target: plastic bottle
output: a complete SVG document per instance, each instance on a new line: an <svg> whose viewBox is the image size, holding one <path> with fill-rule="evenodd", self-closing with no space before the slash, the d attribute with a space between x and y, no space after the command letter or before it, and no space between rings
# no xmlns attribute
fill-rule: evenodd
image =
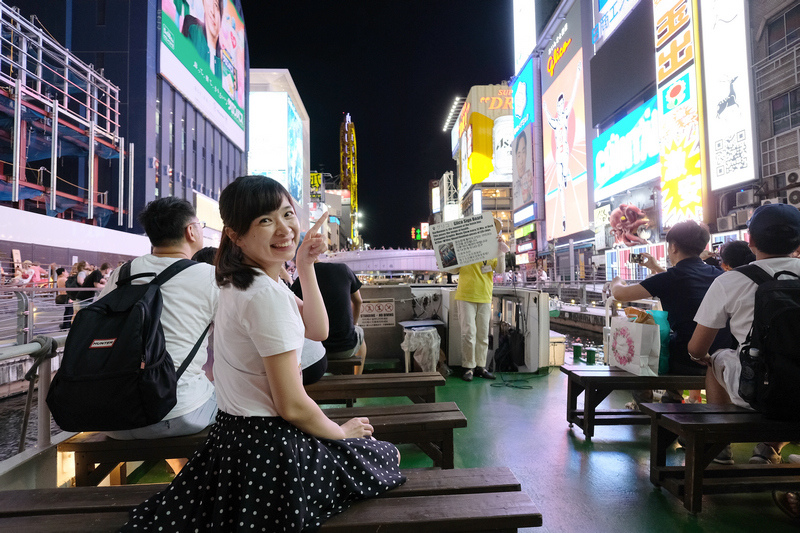
<svg viewBox="0 0 800 533"><path fill-rule="evenodd" d="M740 360L742 366L739 387L739 394L741 398L748 402L752 402L755 397L757 382L757 378L763 362L761 358L760 350L756 348L746 346L742 348Z"/></svg>

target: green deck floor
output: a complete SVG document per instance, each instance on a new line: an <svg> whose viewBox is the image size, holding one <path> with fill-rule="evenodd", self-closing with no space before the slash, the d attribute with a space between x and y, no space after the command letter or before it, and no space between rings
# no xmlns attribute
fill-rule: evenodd
<svg viewBox="0 0 800 533"><path fill-rule="evenodd" d="M645 426L597 426L592 442L587 443L580 428L570 429L565 419L567 378L555 367L543 375L504 373L494 382L476 378L472 383L463 382L457 374L449 377L446 385L437 389L437 401L455 401L467 417L469 426L455 431L455 467L509 466L543 514L544 527L525 531L574 533L657 532L708 533L797 531L797 527L773 504L770 493L704 496L702 513L692 517L683 507L680 501L666 491L654 487L649 480L649 428ZM401 448L403 468L431 467L433 461L413 446L404 444ZM747 463L754 444L733 444L734 459L738 463ZM623 391L611 395L602 405L619 409L631 399ZM358 400L357 405L376 405L411 401L405 398ZM683 453L676 449L667 460L673 464L683 461ZM789 444L782 454L800 453L800 447ZM163 469L150 480L163 480Z"/></svg>

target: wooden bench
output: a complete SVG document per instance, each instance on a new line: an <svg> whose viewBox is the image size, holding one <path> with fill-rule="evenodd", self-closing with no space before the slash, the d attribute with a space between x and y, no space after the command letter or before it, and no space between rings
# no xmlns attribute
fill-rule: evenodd
<svg viewBox="0 0 800 533"><path fill-rule="evenodd" d="M670 390L701 389L705 388L705 376L676 376L672 375L654 376L638 376L618 368L600 365L587 366L581 365L562 365L560 370L568 376L566 419L571 428L574 423L583 430L586 440L590 441L594 434L595 425L645 425L650 423L650 416L628 409L606 410L597 410L597 406L614 390L628 390L665 389ZM577 399L583 392L584 398L583 407L578 409Z"/></svg>
<svg viewBox="0 0 800 533"><path fill-rule="evenodd" d="M390 406L325 409L326 415L339 424L354 417L367 416L374 428L376 438L398 444L412 443L417 445L433 459L435 465L447 469L454 468L454 450L453 429L467 426L467 420L454 402ZM99 484L106 476L113 473L112 483L125 483L125 462L190 457L206 438L208 430L199 433L185 436L146 440L114 440L99 432L82 432L58 444L58 452L74 452L76 486L91 486Z"/></svg>
<svg viewBox="0 0 800 533"><path fill-rule="evenodd" d="M376 498L355 503L347 510L327 521L320 531L331 533L409 531L465 532L470 531L515 531L519 528L542 526L542 517L511 471L504 467L440 471L432 470L406 470L407 483ZM44 533L68 531L97 532L115 531L126 522L131 509L164 488L166 484L83 488L21 490L0 492L0 530L35 531Z"/></svg>
<svg viewBox="0 0 800 533"><path fill-rule="evenodd" d="M327 372L335 375L339 375L343 374L350 375L354 374L355 368L362 365L361 357L356 356L345 359L327 359Z"/></svg>
<svg viewBox="0 0 800 533"><path fill-rule="evenodd" d="M707 494L720 494L777 490L800 490L800 464L765 465L757 464L718 465L711 462L729 443L746 442L776 442L800 440L800 424L766 419L760 413L732 405L686 404L644 404L640 408L651 417L651 442L650 481L657 486L662 486L684 502L684 507L692 513L699 513L702 508L702 495ZM679 435L685 443L685 466L666 466L667 450Z"/></svg>
<svg viewBox="0 0 800 533"><path fill-rule="evenodd" d="M358 398L395 397L408 397L415 403L431 403L436 401L436 387L445 385L446 380L439 372L419 373L397 373L323 376L318 382L304 387L309 396L317 402L351 400Z"/></svg>

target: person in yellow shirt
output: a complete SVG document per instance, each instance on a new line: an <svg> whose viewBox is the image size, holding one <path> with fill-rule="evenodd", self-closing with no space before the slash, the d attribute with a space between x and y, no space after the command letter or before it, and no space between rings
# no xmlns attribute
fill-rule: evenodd
<svg viewBox="0 0 800 533"><path fill-rule="evenodd" d="M457 302L462 338L462 366L465 370L461 378L471 382L475 376L494 380L495 376L485 368L488 348L488 339L491 315L491 307L494 272L505 272L505 253L510 250L500 235L501 223L496 218L495 223L498 233L498 257L492 259L463 266L458 270L459 277L455 297Z"/></svg>

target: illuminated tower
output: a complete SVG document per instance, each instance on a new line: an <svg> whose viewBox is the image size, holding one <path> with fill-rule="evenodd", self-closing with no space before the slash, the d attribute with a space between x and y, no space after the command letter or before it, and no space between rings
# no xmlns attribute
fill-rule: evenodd
<svg viewBox="0 0 800 533"><path fill-rule="evenodd" d="M359 245L359 238L356 223L358 208L357 185L357 159L355 127L348 112L340 127L340 180L342 188L350 191L351 203L350 223L351 231L351 237L355 245Z"/></svg>

